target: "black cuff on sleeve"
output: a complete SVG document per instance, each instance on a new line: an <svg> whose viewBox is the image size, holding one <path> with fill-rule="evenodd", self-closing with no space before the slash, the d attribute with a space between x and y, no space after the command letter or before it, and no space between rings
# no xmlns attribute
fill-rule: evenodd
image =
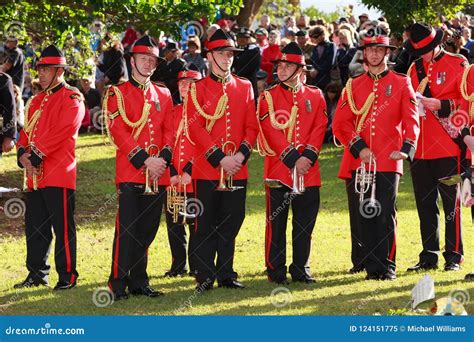
<svg viewBox="0 0 474 342"><path fill-rule="evenodd" d="M403 153L407 154L408 156L409 161L413 161L414 155L415 155L416 147L408 142L406 141L405 141L402 146L401 150L399 150Z"/></svg>
<svg viewBox="0 0 474 342"><path fill-rule="evenodd" d="M20 162L19 160L21 156L25 153L26 153L26 152L25 148L21 147L19 147L17 153L17 163L20 168L23 168L23 166Z"/></svg>
<svg viewBox="0 0 474 342"><path fill-rule="evenodd" d="M34 152L36 151L32 151L30 156L29 158L31 163L33 167L37 167L41 164L42 160L42 159L39 155Z"/></svg>
<svg viewBox="0 0 474 342"><path fill-rule="evenodd" d="M282 159L281 157L282 162L290 169L294 168L295 166L296 161L301 157L300 153L294 148L292 147L286 154Z"/></svg>
<svg viewBox="0 0 474 342"><path fill-rule="evenodd" d="M319 155L314 151L310 149L306 148L305 149L301 155L311 160L311 164L314 165L317 160Z"/></svg>
<svg viewBox="0 0 474 342"><path fill-rule="evenodd" d="M144 163L149 156L143 149L140 149L134 156L130 158L130 161L132 164L136 169L140 169L144 164Z"/></svg>
<svg viewBox="0 0 474 342"><path fill-rule="evenodd" d="M446 118L450 116L451 112L451 101L449 100L441 100L441 108L442 109L438 110L438 117L442 118Z"/></svg>
<svg viewBox="0 0 474 342"><path fill-rule="evenodd" d="M172 153L170 149L168 148L164 148L160 151L159 156L161 158L163 158L166 162L168 166L171 162L172 157Z"/></svg>
<svg viewBox="0 0 474 342"><path fill-rule="evenodd" d="M192 175L192 169L193 163L190 161L189 160L183 168L182 171L188 173L190 175Z"/></svg>
<svg viewBox="0 0 474 342"><path fill-rule="evenodd" d="M360 138L351 145L350 146L350 151L354 158L359 158L359 155L361 151L365 148L368 148L368 146L363 139Z"/></svg>
<svg viewBox="0 0 474 342"><path fill-rule="evenodd" d="M463 139L465 138L463 137L470 135L470 129L469 127L465 127L461 130L460 134L462 138Z"/></svg>
<svg viewBox="0 0 474 342"><path fill-rule="evenodd" d="M172 177L178 175L178 173L174 165L175 164L170 164L169 169L170 167L170 176Z"/></svg>
<svg viewBox="0 0 474 342"><path fill-rule="evenodd" d="M209 163L215 168L219 166L220 165L220 161L227 155L219 148L215 148L213 151L208 154L206 154L206 158Z"/></svg>
<svg viewBox="0 0 474 342"><path fill-rule="evenodd" d="M251 154L251 149L248 148L247 144L243 143L242 143L239 148L238 152L241 152L244 156L245 157L243 163L244 165L247 162Z"/></svg>

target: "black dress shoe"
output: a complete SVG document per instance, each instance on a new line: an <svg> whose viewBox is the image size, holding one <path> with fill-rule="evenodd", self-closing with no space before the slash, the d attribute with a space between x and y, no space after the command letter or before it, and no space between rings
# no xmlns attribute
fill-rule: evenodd
<svg viewBox="0 0 474 342"><path fill-rule="evenodd" d="M184 276L187 272L187 270L169 270L163 275L166 277L179 277Z"/></svg>
<svg viewBox="0 0 474 342"><path fill-rule="evenodd" d="M379 276L379 279L383 281L391 281L396 280L396 276L395 274L390 272L387 272Z"/></svg>
<svg viewBox="0 0 474 342"><path fill-rule="evenodd" d="M197 274L197 271L196 270L192 270L188 272L189 276L196 278Z"/></svg>
<svg viewBox="0 0 474 342"><path fill-rule="evenodd" d="M300 278L292 278L292 281L295 282L305 283L307 284L316 283L316 280L314 278L307 276L306 277Z"/></svg>
<svg viewBox="0 0 474 342"><path fill-rule="evenodd" d="M220 282L219 281L218 287L221 287L233 289L242 289L246 287L235 279L227 279Z"/></svg>
<svg viewBox="0 0 474 342"><path fill-rule="evenodd" d="M365 278L365 280L380 280L380 275L377 273L368 273Z"/></svg>
<svg viewBox="0 0 474 342"><path fill-rule="evenodd" d="M444 267L444 271L459 271L461 268L459 263L453 262L448 262L450 263L446 263Z"/></svg>
<svg viewBox="0 0 474 342"><path fill-rule="evenodd" d="M165 295L162 292L158 291L155 290L148 285L147 285L140 288L132 290L130 290L130 293L134 295L141 295L152 298L153 298Z"/></svg>
<svg viewBox="0 0 474 342"><path fill-rule="evenodd" d="M129 296L126 291L118 291L113 293L114 297L114 300L117 301L121 300L125 300L129 299Z"/></svg>
<svg viewBox="0 0 474 342"><path fill-rule="evenodd" d="M75 281L72 283L65 281L59 281L56 285L53 290L65 290L74 288L76 286L77 282Z"/></svg>
<svg viewBox="0 0 474 342"><path fill-rule="evenodd" d="M474 273L470 273L466 275L464 279L466 280L464 281L473 282L474 280Z"/></svg>
<svg viewBox="0 0 474 342"><path fill-rule="evenodd" d="M407 271L408 272L415 272L431 270L435 270L439 267L438 266L437 264L432 264L424 262L420 262L413 266L408 268Z"/></svg>
<svg viewBox="0 0 474 342"><path fill-rule="evenodd" d="M362 265L358 265L360 266L355 266L350 269L349 272L351 274L355 274L363 272L365 269L366 268Z"/></svg>
<svg viewBox="0 0 474 342"><path fill-rule="evenodd" d="M42 279L34 279L29 277L22 282L15 284L14 287L16 289L26 288L35 286L36 287L40 285L48 286L49 285L48 282Z"/></svg>
<svg viewBox="0 0 474 342"><path fill-rule="evenodd" d="M214 286L213 283L209 282L201 282L203 283L197 282L195 289L197 292L201 293L205 291L209 291L213 289Z"/></svg>

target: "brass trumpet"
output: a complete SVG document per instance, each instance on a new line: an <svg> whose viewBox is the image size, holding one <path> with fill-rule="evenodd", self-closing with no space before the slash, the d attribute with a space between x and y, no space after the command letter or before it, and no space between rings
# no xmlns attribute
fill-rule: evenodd
<svg viewBox="0 0 474 342"><path fill-rule="evenodd" d="M371 194L369 202L369 206L375 206L376 204L375 194L376 190L376 162L374 157L371 153L367 169L364 162L362 161L360 166L357 168L355 176L355 191L359 196L359 201L363 203L364 196L368 191L371 186Z"/></svg>
<svg viewBox="0 0 474 342"><path fill-rule="evenodd" d="M296 168L295 166L292 170L292 175L291 173L293 183L292 184L292 193L296 195L302 194L305 190L304 180L304 176L299 176L298 177ZM295 147L298 151L305 148L305 145L301 144Z"/></svg>
<svg viewBox="0 0 474 342"><path fill-rule="evenodd" d="M243 188L243 186L234 186L233 183L233 176L230 176L230 175L226 177L224 169L221 166L220 171L220 178L219 183L216 189L216 191L233 191L238 190ZM234 156L236 151L236 144L232 141L227 141L222 143L222 147L221 147L224 153L228 156ZM228 152L225 152L227 148Z"/></svg>
<svg viewBox="0 0 474 342"><path fill-rule="evenodd" d="M155 195L159 193L159 187L158 185L159 181L158 179L153 181L151 185L150 184L150 173L147 167L145 170L145 189L143 194L146 195ZM158 146L154 144L150 144L146 149L147 154L151 157L157 158L159 154L160 151Z"/></svg>
<svg viewBox="0 0 474 342"><path fill-rule="evenodd" d="M182 219L180 223L182 224L186 224L186 218L195 218L197 215L189 214L187 212L187 197L186 184L183 184L183 191L181 192L178 191L178 186L170 185L167 190L167 210L171 215L172 213L173 223L178 223L179 216L181 215ZM180 181L181 183L181 176Z"/></svg>

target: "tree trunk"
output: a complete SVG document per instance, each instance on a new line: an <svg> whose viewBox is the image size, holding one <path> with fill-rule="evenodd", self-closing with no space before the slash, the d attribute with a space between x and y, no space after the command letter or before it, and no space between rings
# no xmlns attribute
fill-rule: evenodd
<svg viewBox="0 0 474 342"><path fill-rule="evenodd" d="M242 7L237 17L237 22L240 28L241 27L247 27L249 28L258 12L264 1L265 0L245 0L243 1L244 7Z"/></svg>

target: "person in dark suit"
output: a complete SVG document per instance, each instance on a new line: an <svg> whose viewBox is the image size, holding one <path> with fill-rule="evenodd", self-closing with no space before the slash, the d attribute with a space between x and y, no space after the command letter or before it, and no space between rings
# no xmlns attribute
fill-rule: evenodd
<svg viewBox="0 0 474 342"><path fill-rule="evenodd" d="M248 79L252 83L255 99L258 99L257 73L260 68L261 60L261 56L259 47L251 42L252 31L242 26L237 33L237 44L239 48L243 49L243 51L235 55L232 67L233 70L236 75Z"/></svg>
<svg viewBox="0 0 474 342"><path fill-rule="evenodd" d="M12 78L7 74L3 72L0 72L0 158L3 152L7 153L12 150L14 146L13 140L16 132L16 109Z"/></svg>
<svg viewBox="0 0 474 342"><path fill-rule="evenodd" d="M181 102L181 98L180 98L177 80L179 71L181 71L186 63L184 60L178 57L179 52L177 43L169 41L166 46L164 53L164 58L166 61L166 63L161 63L156 69L154 73L151 77L151 81L156 82L163 82L170 91L172 96L174 105L175 105Z"/></svg>
<svg viewBox="0 0 474 342"><path fill-rule="evenodd" d="M321 89L325 89L331 80L331 70L335 62L336 49L336 45L328 40L328 32L324 26L318 25L311 29L309 33L311 40L316 46L314 47L311 59L314 70L311 71L310 75L313 80L312 84L316 85Z"/></svg>

